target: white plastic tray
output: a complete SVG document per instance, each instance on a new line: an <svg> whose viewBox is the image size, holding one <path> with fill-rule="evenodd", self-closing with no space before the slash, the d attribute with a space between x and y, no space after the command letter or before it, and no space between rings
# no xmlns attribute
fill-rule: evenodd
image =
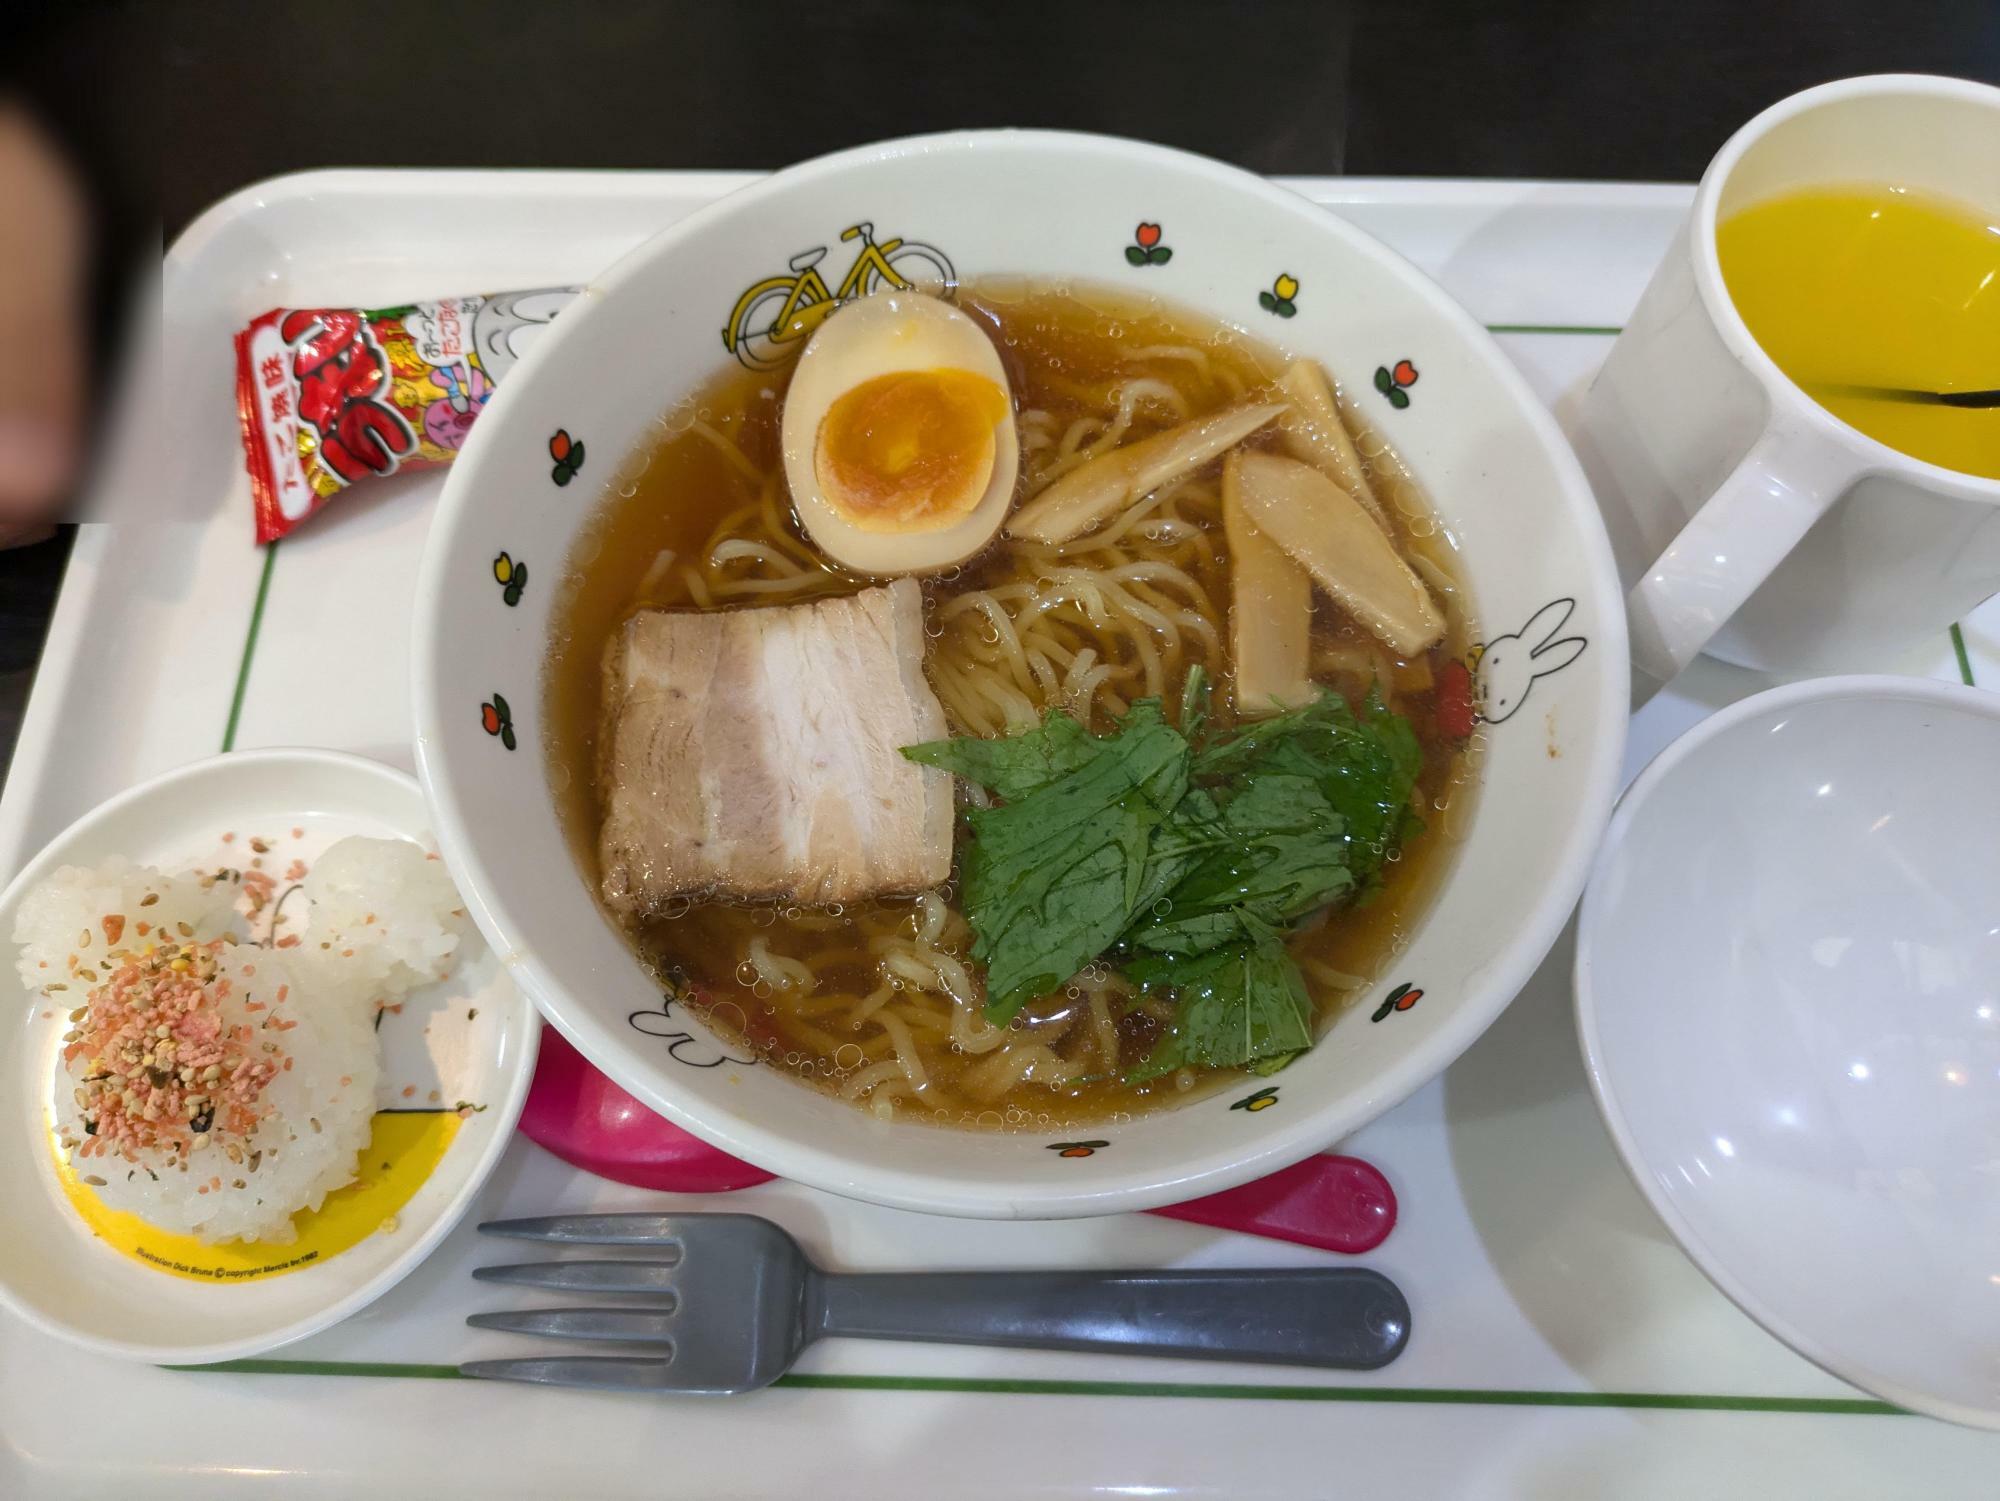
<svg viewBox="0 0 2000 1501"><path fill-rule="evenodd" d="M1386 1372L1337 1380L1267 1368L853 1342L816 1347L778 1390L717 1404L528 1390L448 1379L458 1359L519 1348L519 1339L466 1330L462 1316L497 1299L467 1274L486 1259L471 1222L498 1214L720 1201L645 1195L584 1176L518 1139L466 1225L375 1309L245 1370L185 1372L117 1366L0 1322L0 1494L560 1495L913 1497L1198 1496L1993 1496L2000 1440L1889 1411L1795 1357L1725 1302L1674 1247L1624 1176L1589 1100L1571 1028L1565 942L1500 1022L1449 1074L1347 1144L1388 1172L1402 1199L1401 1225L1371 1261L1401 1282L1416 1310L1410 1350ZM418 475L370 486L278 549L255 550L230 401L229 333L270 305L356 305L583 280L644 236L748 179L737 175L334 172L280 179L225 200L180 237L165 267L168 417L145 499L158 524L87 527L79 538L0 812L0 879L74 815L136 780L219 747L331 745L408 767L409 600L440 479ZM1684 187L1335 180L1292 184L1408 254L1483 318L1559 416L1578 397L1689 201ZM894 1213L775 1183L725 1200L782 1221L826 1264L857 1269L1301 1263L1317 1253L1145 1216L1043 1224L965 1223ZM1628 774L1691 723L1769 680L1704 661L1635 721ZM2000 686L2000 602L1965 623L1965 675ZM1954 644L1941 637L1908 671L1960 677Z"/></svg>

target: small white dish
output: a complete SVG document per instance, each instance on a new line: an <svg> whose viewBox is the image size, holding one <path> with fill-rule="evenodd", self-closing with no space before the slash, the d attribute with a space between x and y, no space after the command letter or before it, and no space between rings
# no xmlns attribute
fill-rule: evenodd
<svg viewBox="0 0 2000 1501"><path fill-rule="evenodd" d="M56 837L0 894L0 1172L0 1201L7 1205L7 1235L0 1242L0 1304L46 1331L107 1355L158 1363L207 1363L252 1355L320 1330L370 1303L414 1268L462 1216L510 1140L533 1071L540 1021L490 951L477 940L448 980L412 995L378 1030L384 1059L377 1110L448 1112L461 1101L484 1107L463 1116L422 1186L375 1231L347 1250L285 1273L231 1281L195 1280L145 1265L102 1241L65 1199L47 1123L65 1012L23 989L14 973L12 941L17 906L30 888L62 864L92 864L116 853L170 871L248 863L253 833L274 838L273 860L309 859L346 835L406 838L429 846L429 819L418 785L406 774L358 757L321 750L286 749L235 753L194 763L144 783L96 808Z"/></svg>
<svg viewBox="0 0 2000 1501"><path fill-rule="evenodd" d="M1629 1172L1685 1250L1720 1289L1767 1329L1826 1370L1895 1404L1957 1422L2000 1429L2000 796L2000 695L1913 678L1844 676L1761 693L1710 718L1665 751L1634 783L1614 816L1583 904L1575 971L1579 1031L1593 1091Z"/></svg>

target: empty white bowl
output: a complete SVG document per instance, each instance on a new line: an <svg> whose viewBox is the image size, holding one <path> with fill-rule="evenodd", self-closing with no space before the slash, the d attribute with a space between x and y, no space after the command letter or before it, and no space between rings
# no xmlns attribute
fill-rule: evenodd
<svg viewBox="0 0 2000 1501"><path fill-rule="evenodd" d="M2000 748L2000 694L1900 677L1824 679L1760 694L1715 715L1664 752L1634 783L1613 819L1583 905L1575 974L1579 1029L1593 1090L1627 1168L1681 1245L1723 1292L1774 1334L1829 1371L1896 1404L1959 1422L2000 1429Z"/></svg>

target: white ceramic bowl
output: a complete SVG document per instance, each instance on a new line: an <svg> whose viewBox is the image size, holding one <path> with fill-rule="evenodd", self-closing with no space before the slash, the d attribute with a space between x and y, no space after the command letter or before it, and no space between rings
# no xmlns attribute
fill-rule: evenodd
<svg viewBox="0 0 2000 1501"><path fill-rule="evenodd" d="M761 1167L825 1189L903 1207L988 1217L1078 1214L1148 1207L1224 1188L1329 1146L1434 1077L1488 1025L1543 956L1573 904L1616 788L1629 692L1622 601L1593 499L1552 420L1484 331L1427 279L1378 243L1294 194L1208 160L1118 140L1034 132L978 132L894 142L807 163L738 193L660 234L592 284L501 386L450 474L423 567L414 644L417 757L445 851L480 923L545 1013L598 1067L673 1121ZM541 672L552 596L577 532L658 416L727 360L720 334L757 283L824 246L819 272L836 288L855 248L841 233L865 218L897 266L965 281L1001 272L1151 293L1321 360L1412 469L1463 546L1469 585L1491 644L1479 667L1487 698L1482 797L1451 877L1406 950L1315 1050L1274 1080L1275 1108L1231 1109L1256 1085L1093 1131L1088 1153L1030 1134L974 1134L883 1122L734 1056L663 1002L586 890L551 804L541 743ZM499 552L529 563L536 584L510 605L493 575ZM1424 992L1421 1003L1371 1023L1382 996L1399 983ZM573 476L552 467L551 439L585 443L585 467ZM1127 257L1143 224L1172 258ZM507 735L485 717L499 696L510 713ZM1420 378L1405 392L1389 376L1406 360Z"/></svg>
<svg viewBox="0 0 2000 1501"><path fill-rule="evenodd" d="M23 991L15 972L12 938L19 901L31 887L63 864L94 864L115 854L171 871L241 861L244 843L221 844L226 831L269 832L285 854L307 856L345 835L425 840L428 815L415 781L403 772L352 755L303 749L238 752L185 766L139 785L98 807L59 834L0 894L0 1138L0 1202L7 1206L0 1246L0 1303L49 1332L109 1356L155 1363L205 1363L253 1355L320 1330L368 1305L413 1270L463 1215L511 1139L533 1071L540 1020L483 945L443 983L416 993L377 1031L383 1058L382 1109L432 1108L427 1085L438 1089L440 1107L463 1099L486 1107L462 1121L430 1173L388 1224L343 1252L281 1274L238 1281L203 1281L170 1274L129 1258L100 1241L62 1196L48 1124L66 1012Z"/></svg>
<svg viewBox="0 0 2000 1501"><path fill-rule="evenodd" d="M1613 819L1583 906L1576 965L1578 1023L1591 1081L1615 1142L1637 1184L1699 1267L1749 1315L1820 1366L1892 1402L1952 1420L2000 1428L2000 795L2000 694L1906 678L1854 677L1815 681L1760 694L1711 717L1664 752L1632 786Z"/></svg>

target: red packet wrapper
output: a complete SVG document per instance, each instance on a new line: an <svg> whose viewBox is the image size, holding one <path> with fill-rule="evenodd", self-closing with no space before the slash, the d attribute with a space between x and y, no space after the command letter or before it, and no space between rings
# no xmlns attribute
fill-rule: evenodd
<svg viewBox="0 0 2000 1501"><path fill-rule="evenodd" d="M278 309L262 314L235 336L237 400L259 544L276 541L352 484L375 477L450 463L497 384L580 289L569 287L461 297L381 309Z"/></svg>

